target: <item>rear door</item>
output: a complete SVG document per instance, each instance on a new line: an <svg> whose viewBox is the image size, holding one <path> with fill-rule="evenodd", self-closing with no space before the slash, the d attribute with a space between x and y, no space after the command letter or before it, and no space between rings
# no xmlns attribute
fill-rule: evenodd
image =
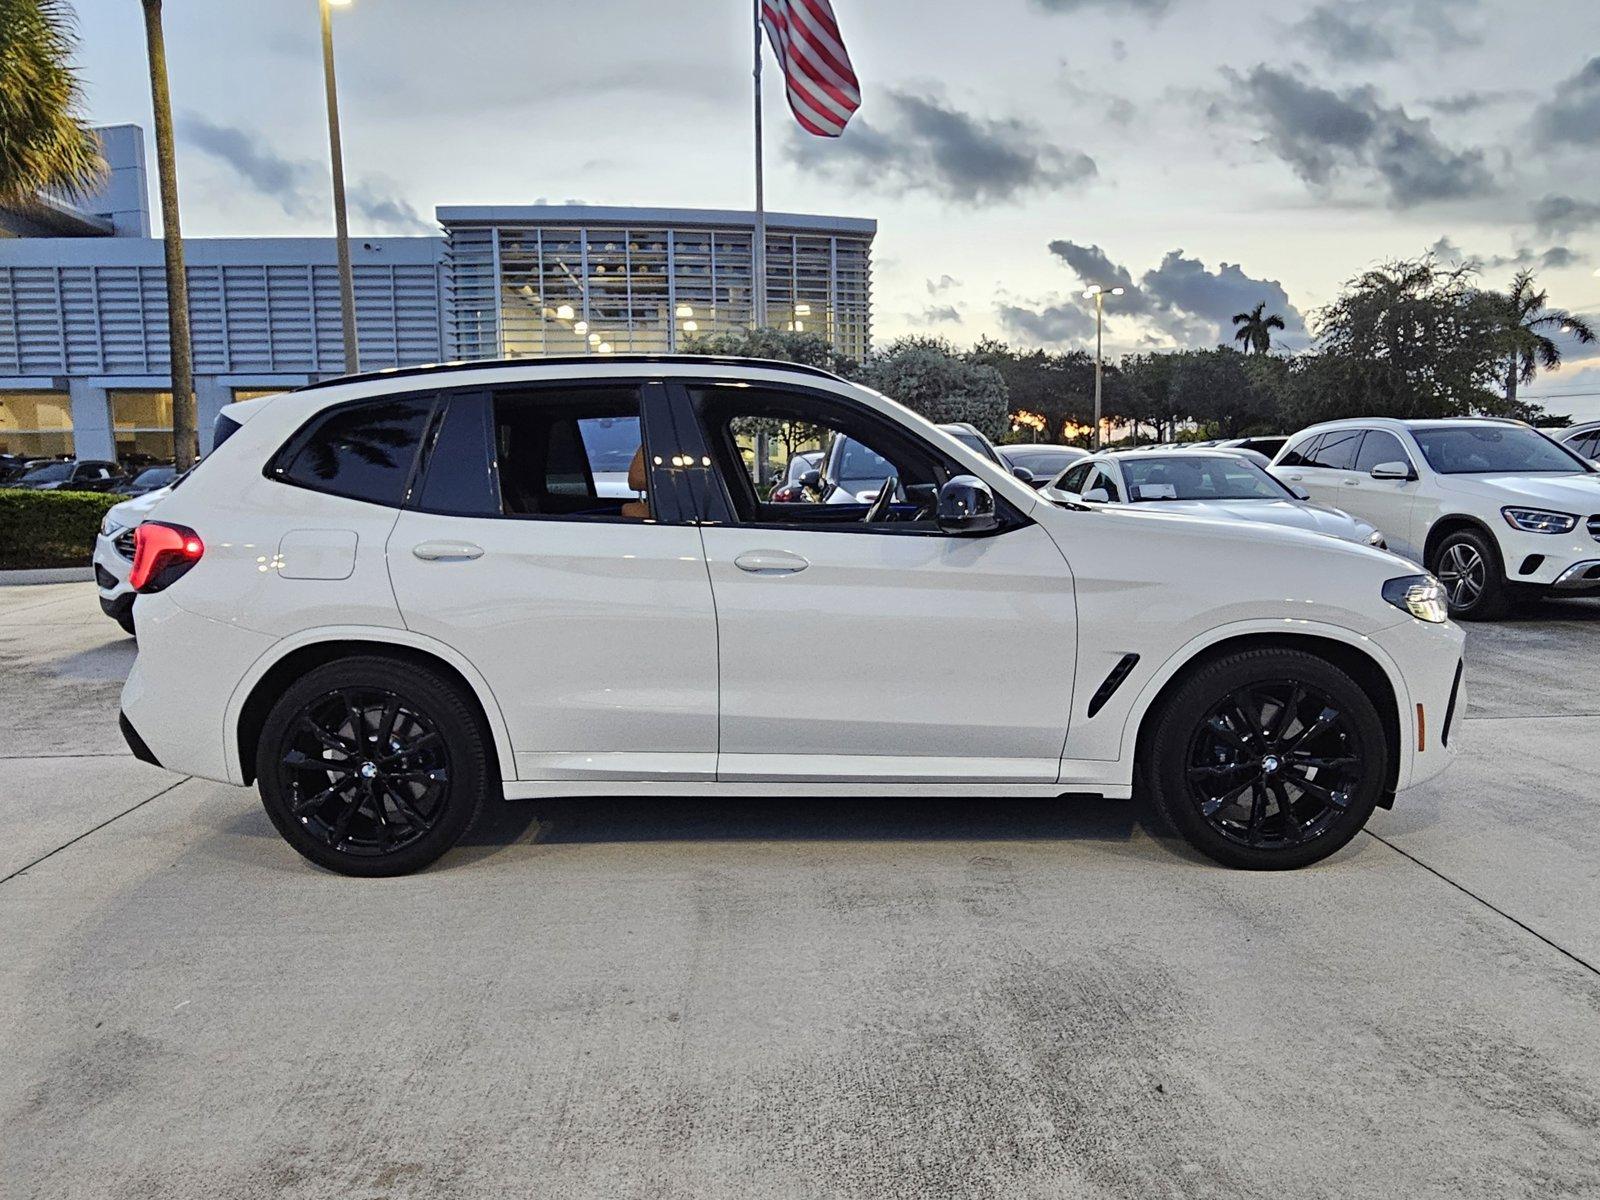
<svg viewBox="0 0 1600 1200"><path fill-rule="evenodd" d="M1315 501L1341 508L1350 501L1345 494L1354 481L1354 462L1363 431L1359 429L1341 429L1324 432L1305 453L1302 466L1287 471L1282 477L1304 488Z"/></svg>
<svg viewBox="0 0 1600 1200"><path fill-rule="evenodd" d="M389 568L405 625L464 654L489 683L509 726L517 778L529 780L631 779L686 780L714 778L717 745L717 644L710 586L662 386L645 380L597 384L519 385L449 396L425 442L420 484L389 538Z"/></svg>

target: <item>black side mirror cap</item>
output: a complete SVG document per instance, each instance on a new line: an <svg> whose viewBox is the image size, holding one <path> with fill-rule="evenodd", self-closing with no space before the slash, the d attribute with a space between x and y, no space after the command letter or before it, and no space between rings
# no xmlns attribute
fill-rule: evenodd
<svg viewBox="0 0 1600 1200"><path fill-rule="evenodd" d="M937 522L941 530L948 533L974 534L992 532L1000 526L994 496L987 484L973 475L957 475L948 480L939 490L937 508Z"/></svg>

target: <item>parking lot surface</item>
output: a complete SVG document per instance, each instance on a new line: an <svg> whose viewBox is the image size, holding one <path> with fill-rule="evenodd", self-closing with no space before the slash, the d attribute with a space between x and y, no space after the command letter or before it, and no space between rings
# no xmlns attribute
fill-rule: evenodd
<svg viewBox="0 0 1600 1200"><path fill-rule="evenodd" d="M1501 625L1471 627L1462 760L1325 863L1297 873L1245 874L1214 867L1157 831L1138 802L742 802L594 800L506 805L430 872L399 880L350 880L309 867L276 836L251 791L175 776L132 760L116 731L117 696L135 648L98 610L90 585L0 588L0 1012L0 1194L19 1197L1300 1197L1541 1197L1600 1195L1600 630L1600 602L1548 603Z"/></svg>

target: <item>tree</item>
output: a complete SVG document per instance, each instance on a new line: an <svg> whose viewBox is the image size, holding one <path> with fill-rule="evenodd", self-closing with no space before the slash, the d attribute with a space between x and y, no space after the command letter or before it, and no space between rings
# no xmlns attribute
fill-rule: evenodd
<svg viewBox="0 0 1600 1200"><path fill-rule="evenodd" d="M941 423L968 422L993 439L1002 437L1009 411L1007 385L999 370L992 366L967 362L945 338L902 337L868 356L859 373L860 381L909 407L931 421Z"/></svg>
<svg viewBox="0 0 1600 1200"><path fill-rule="evenodd" d="M1505 386L1506 415L1513 415L1522 407L1517 400L1518 386L1532 383L1539 368L1557 369L1561 362L1560 346L1542 331L1558 329L1584 344L1594 342L1595 335L1590 325L1582 318L1562 310L1548 308L1548 292L1536 289L1532 271L1523 270L1516 273L1510 293L1492 297L1500 309L1503 331L1504 352L1508 361Z"/></svg>
<svg viewBox="0 0 1600 1200"><path fill-rule="evenodd" d="M1173 356L1176 360L1170 384L1172 404L1192 419L1205 425L1218 436L1227 438L1240 437L1251 431L1272 432L1280 419L1276 395L1265 386L1266 377L1252 374L1247 356L1227 346L1206 351L1185 351Z"/></svg>
<svg viewBox="0 0 1600 1200"><path fill-rule="evenodd" d="M1006 386L1010 413L1025 411L1043 417L1045 440L1056 443L1065 439L1069 426L1076 427L1092 420L1092 361L1085 352L1050 353L1043 350L1017 351L1004 342L985 337L962 356L966 362L998 370Z"/></svg>
<svg viewBox="0 0 1600 1200"><path fill-rule="evenodd" d="M830 341L816 333L783 331L769 328L748 328L716 334L697 335L688 339L683 348L686 352L743 358L754 358L797 363L827 370L849 377L857 370L857 364L851 359L838 353Z"/></svg>
<svg viewBox="0 0 1600 1200"><path fill-rule="evenodd" d="M1348 281L1342 294L1315 316L1316 356L1315 381L1319 387L1336 377L1357 388L1344 402L1363 415L1410 417L1445 417L1492 410L1500 401L1492 389L1498 384L1502 367L1502 307L1474 286L1471 266L1441 266L1430 254L1417 259L1387 262ZM1317 389L1319 405L1334 397Z"/></svg>
<svg viewBox="0 0 1600 1200"><path fill-rule="evenodd" d="M1241 343L1246 354L1253 352L1264 355L1271 350L1271 330L1285 330L1284 318L1277 314L1265 315L1266 301L1257 303L1251 311L1234 314L1231 319L1236 328L1234 340Z"/></svg>
<svg viewBox="0 0 1600 1200"><path fill-rule="evenodd" d="M161 15L161 0L142 0L146 30L165 256L171 372L174 418L175 465L181 473L193 464L197 451L197 424L186 273L180 225L172 114Z"/></svg>
<svg viewBox="0 0 1600 1200"><path fill-rule="evenodd" d="M54 0L0 0L0 204L24 208L33 205L42 190L78 198L93 191L107 171L98 139L78 113L82 98L79 81L69 61L76 42L71 8Z"/></svg>

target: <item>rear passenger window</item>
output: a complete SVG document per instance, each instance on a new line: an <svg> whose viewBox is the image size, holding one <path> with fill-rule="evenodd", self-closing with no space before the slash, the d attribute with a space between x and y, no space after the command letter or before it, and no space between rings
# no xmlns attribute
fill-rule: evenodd
<svg viewBox="0 0 1600 1200"><path fill-rule="evenodd" d="M641 424L639 391L631 386L498 392L493 400L494 440L499 470L501 512L507 515L595 519L652 520L654 516L648 491L649 475Z"/></svg>
<svg viewBox="0 0 1600 1200"><path fill-rule="evenodd" d="M1302 467L1307 466L1317 444L1320 440L1320 435L1315 435L1297 443L1288 450L1283 459L1278 465L1284 467Z"/></svg>
<svg viewBox="0 0 1600 1200"><path fill-rule="evenodd" d="M402 504L434 399L431 395L424 397L397 397L341 406L313 419L280 453L272 469L274 477L293 484L372 503L393 506Z"/></svg>
<svg viewBox="0 0 1600 1200"><path fill-rule="evenodd" d="M1340 430L1324 434L1316 447L1313 455L1308 457L1304 464L1307 467L1330 469L1352 469L1358 444L1362 436L1362 430Z"/></svg>

